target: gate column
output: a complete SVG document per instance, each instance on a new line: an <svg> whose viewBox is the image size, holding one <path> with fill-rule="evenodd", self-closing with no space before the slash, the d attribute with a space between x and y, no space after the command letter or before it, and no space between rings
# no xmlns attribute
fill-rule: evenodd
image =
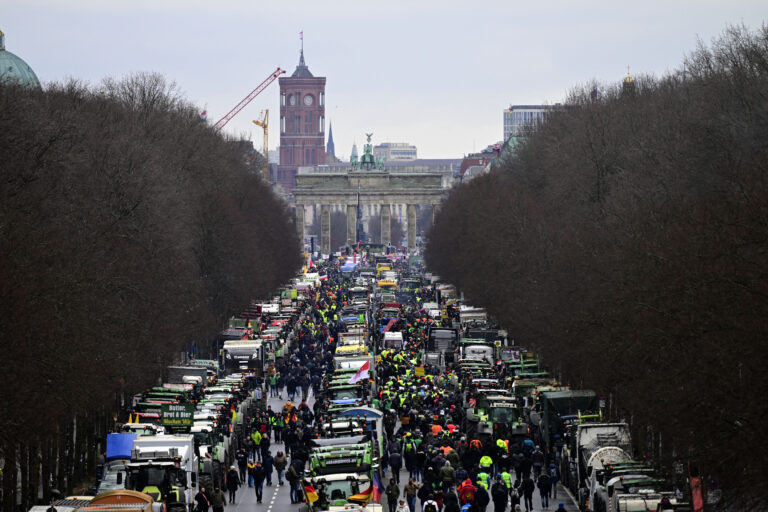
<svg viewBox="0 0 768 512"><path fill-rule="evenodd" d="M329 205L325 204L321 206L320 218L321 234L321 252L327 255L331 255L331 222L330 209Z"/></svg>
<svg viewBox="0 0 768 512"><path fill-rule="evenodd" d="M381 210L381 214L380 216L381 222L381 243L386 246L391 243L391 212L389 204L384 204L380 206Z"/></svg>

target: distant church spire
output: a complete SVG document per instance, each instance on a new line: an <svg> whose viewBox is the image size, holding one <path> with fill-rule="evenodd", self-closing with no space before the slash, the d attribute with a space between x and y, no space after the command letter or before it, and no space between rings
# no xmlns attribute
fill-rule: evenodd
<svg viewBox="0 0 768 512"><path fill-rule="evenodd" d="M327 145L326 152L335 158L335 147L333 139L332 130L332 122L329 122L329 132Z"/></svg>

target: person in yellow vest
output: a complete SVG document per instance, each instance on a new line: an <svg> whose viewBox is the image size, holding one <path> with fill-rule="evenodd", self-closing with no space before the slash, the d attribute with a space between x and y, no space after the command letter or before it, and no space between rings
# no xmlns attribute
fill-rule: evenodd
<svg viewBox="0 0 768 512"><path fill-rule="evenodd" d="M481 471L477 476L477 484L483 486L486 490L487 491L489 489L490 485L490 474L485 471Z"/></svg>
<svg viewBox="0 0 768 512"><path fill-rule="evenodd" d="M261 451L260 447L262 436L259 430L255 430L250 436L254 446L253 448L253 452L251 455L252 458L258 457L259 461L261 458Z"/></svg>
<svg viewBox="0 0 768 512"><path fill-rule="evenodd" d="M479 464L480 469L484 472L490 472L493 466L493 461L491 457L487 455L483 455L480 459Z"/></svg>

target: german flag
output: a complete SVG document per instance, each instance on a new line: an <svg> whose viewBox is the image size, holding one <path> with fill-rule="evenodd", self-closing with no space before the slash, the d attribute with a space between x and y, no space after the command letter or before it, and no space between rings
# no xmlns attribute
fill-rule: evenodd
<svg viewBox="0 0 768 512"><path fill-rule="evenodd" d="M367 503L371 501L373 497L373 485L370 485L368 489L359 494L353 495L347 498L348 501L353 501L363 503Z"/></svg>
<svg viewBox="0 0 768 512"><path fill-rule="evenodd" d="M308 502L312 503L316 502L319 498L319 497L316 491L312 485L308 484L309 485L304 485L304 489L306 497Z"/></svg>

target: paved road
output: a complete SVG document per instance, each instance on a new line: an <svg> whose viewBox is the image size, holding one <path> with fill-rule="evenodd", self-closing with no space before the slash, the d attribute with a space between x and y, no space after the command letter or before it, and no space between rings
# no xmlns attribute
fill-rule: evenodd
<svg viewBox="0 0 768 512"><path fill-rule="evenodd" d="M548 508L543 508L540 496L538 489L535 490L533 497L533 507L532 511L545 511L554 512L558 507L559 503L563 502L568 512L580 512L576 503L571 497L569 493L562 485L558 484L557 499L550 498ZM400 482L401 496L404 496L404 485L408 482L409 474L407 470L401 468L400 475ZM486 509L486 512L493 512L494 508L492 501ZM385 512L388 510L385 496L382 500ZM392 472L389 470L385 476L385 481L388 482ZM419 512L420 501L417 499L416 512ZM521 498L521 509L525 512L525 507ZM507 512L510 512L510 506L507 505Z"/></svg>
<svg viewBox="0 0 768 512"><path fill-rule="evenodd" d="M286 482L282 487L277 484L277 473L273 471L272 478L273 486L264 485L262 503L258 504L256 499L255 490L244 484L237 493L236 504L227 506L224 512L252 512L256 511L273 512L296 511L300 505L290 504L290 488ZM276 398L268 398L267 405L271 406L273 410L280 411L287 400ZM283 443L275 443L273 439L270 450L273 456L280 450L284 452L285 448ZM315 402L310 389L310 396L306 402L311 408ZM285 392L282 397L286 398Z"/></svg>
<svg viewBox="0 0 768 512"><path fill-rule="evenodd" d="M255 490L246 486L241 487L237 494L236 504L227 506L225 512L252 512L256 511L275 512L296 511L301 505L290 504L290 489L287 484L283 486L278 486L276 472L273 472L273 485L269 487L265 485L263 489L263 500L261 504L257 504ZM567 490L562 486L558 484L558 499L550 499L549 509L542 508L539 494L537 489L533 498L534 512L547 511L552 512L557 509L559 503L563 502L569 512L579 512L576 504L570 497ZM285 399L269 398L267 403L276 411L282 410ZM401 488L401 495L403 495L403 489L408 480L408 470L402 469L400 474ZM272 442L271 451L273 455L279 450L284 451L284 444ZM306 402L311 408L315 402L310 390L310 396ZM487 507L486 512L493 512L493 503ZM383 499L384 511L388 510L385 497ZM385 482L391 475L391 471L385 475ZM419 503L417 499L417 512L418 512ZM510 512L509 505L506 512ZM521 507L525 512L525 506Z"/></svg>

